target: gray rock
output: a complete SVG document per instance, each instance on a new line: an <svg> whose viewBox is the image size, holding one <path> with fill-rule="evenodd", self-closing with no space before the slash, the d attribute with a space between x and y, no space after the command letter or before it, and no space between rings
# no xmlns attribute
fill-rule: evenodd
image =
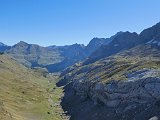
<svg viewBox="0 0 160 120"><path fill-rule="evenodd" d="M158 120L160 119L156 116L153 117L148 120Z"/></svg>
<svg viewBox="0 0 160 120"><path fill-rule="evenodd" d="M107 101L106 104L108 107L117 107L120 103L122 101L118 100L110 100L112 101Z"/></svg>

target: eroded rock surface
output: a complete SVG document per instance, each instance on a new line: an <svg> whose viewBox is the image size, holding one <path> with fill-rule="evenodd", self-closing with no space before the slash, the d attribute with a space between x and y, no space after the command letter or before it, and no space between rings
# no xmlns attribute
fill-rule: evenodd
<svg viewBox="0 0 160 120"><path fill-rule="evenodd" d="M121 120L134 119L139 120L143 116L142 120L145 119L143 120L156 119L154 118L150 118L155 115L159 115L158 111L160 111L159 107L160 105L159 103L160 99L160 69L149 69L145 68L131 73L126 74L127 79L123 81L112 80L107 82L107 83L89 81L81 79L73 79L71 83L74 92L71 92L75 95L78 96L80 102L85 103L89 98L92 102L94 107L95 106L102 106L102 108L100 107L96 108L98 109L104 109L104 110L100 112L107 114L105 115L100 116L98 115L102 113L96 112L98 117L92 118L94 120L98 120L98 118L104 120L104 116L107 118L114 116L113 119L118 120L118 118L123 119ZM88 120L92 117L88 118L83 118L87 120ZM92 111L91 109L92 113L96 113ZM94 110L97 111L99 110Z"/></svg>

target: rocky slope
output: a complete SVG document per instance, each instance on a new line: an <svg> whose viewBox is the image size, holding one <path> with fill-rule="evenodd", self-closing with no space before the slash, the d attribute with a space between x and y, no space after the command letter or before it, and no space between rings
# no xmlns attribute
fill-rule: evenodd
<svg viewBox="0 0 160 120"><path fill-rule="evenodd" d="M159 115L160 109L159 110L160 92L160 53L159 38L160 28L159 23L154 26L150 28L145 30L139 35L132 33L126 32L116 37L107 45L103 46L84 62L78 63L73 66L68 68L61 74L62 79L57 85L66 85L65 90L66 95L65 96L62 103L64 109L68 110L68 114L72 115L71 119L76 120L91 120L89 119L98 120L102 120L106 119L119 120L119 119L126 120L130 119L131 120L148 120L152 117L156 118L160 117Z"/></svg>
<svg viewBox="0 0 160 120"><path fill-rule="evenodd" d="M104 118L112 119L118 120L118 118L125 120L132 119L140 120L144 120L148 119L153 116L159 116L159 102L160 90L159 86L160 82L160 55L159 53L160 49L151 48L147 45L142 49L146 51L145 55L143 51L138 51L143 48L141 46L134 48L130 51L126 51L126 53L122 53L108 58L102 59L92 64L88 65L77 64L71 68L68 68L64 73L65 75L63 76L65 81L68 79L66 89L66 95L62 104L66 110L69 110L69 114L71 114L73 118L71 119L81 120L77 116L84 114L83 116L89 116L83 118L83 120L87 120L91 119L96 120L104 120ZM73 101L79 101L79 103L71 103L70 98ZM136 49L140 54L135 53ZM78 111L82 109L82 113ZM90 116L86 114L92 113ZM153 50L154 54L151 52ZM75 112L78 109L76 113Z"/></svg>

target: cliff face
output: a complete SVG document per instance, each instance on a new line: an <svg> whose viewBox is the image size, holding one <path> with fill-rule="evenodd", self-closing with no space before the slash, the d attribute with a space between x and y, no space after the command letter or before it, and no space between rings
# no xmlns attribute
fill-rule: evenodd
<svg viewBox="0 0 160 120"><path fill-rule="evenodd" d="M117 53L101 57L98 60L94 61L95 59L91 57L88 59L92 61L87 63L85 62L89 60L73 65L62 72L61 76L62 80L60 81L58 85L62 85L66 84L66 89L65 87L66 94L62 103L64 109L68 110L72 117L72 119L80 120L77 116L84 120L91 120L89 119L97 120L101 120L108 119L117 120L121 119L126 120L130 119L133 120L145 120L149 119L154 116L160 117L159 115L160 109L159 110L160 102L160 55L159 40L157 31L157 27L154 26L144 31L152 30L154 33L154 35L147 37L142 37L145 33L148 34L150 33L143 32L135 38L139 38L136 40L130 39L128 43L132 46L126 46L122 44L124 39L115 38L111 43L106 46L107 49L112 50L108 45L112 45L113 42L121 41L119 44L121 45L123 50L118 51ZM137 36L134 32L131 36ZM105 55L110 53L106 51ZM105 54L100 52L99 54ZM130 34L129 32L125 34ZM75 101L77 102L70 102ZM87 116L89 117L82 117Z"/></svg>
<svg viewBox="0 0 160 120"><path fill-rule="evenodd" d="M160 63L159 48L153 48L147 45L136 47L128 51L120 53L114 56L102 59L94 63L88 65L78 64L75 65L70 68L66 69L62 75L63 81L62 79L61 83L68 83L66 90L66 97L63 104L65 109L67 104L69 104L69 100L66 100L72 98L74 100L79 100L79 106L71 104L71 101L70 105L67 110L72 108L71 106L76 107L69 113L75 117L80 114L85 114L77 112L75 116L75 108L81 109L84 103L88 110L94 114L97 113L97 116L95 117L92 116L88 118L84 118L84 120L92 119L97 120L106 118L110 119L111 115L113 120L118 118L125 119L139 119L143 116L144 120L148 119L153 116L159 115L158 111L160 94ZM97 107L97 109L92 111L92 107ZM135 53L137 49L139 52ZM98 110L103 109L101 112ZM155 53L151 53L152 50ZM98 108L97 106L102 106ZM141 48L141 51L138 50ZM90 106L87 105L90 104ZM146 113L149 112L149 114Z"/></svg>

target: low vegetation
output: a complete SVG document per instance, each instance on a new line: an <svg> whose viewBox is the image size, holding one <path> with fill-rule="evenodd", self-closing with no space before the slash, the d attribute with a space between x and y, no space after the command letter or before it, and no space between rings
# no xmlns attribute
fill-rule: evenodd
<svg viewBox="0 0 160 120"><path fill-rule="evenodd" d="M62 88L59 88L55 86L56 82L54 81L58 78L53 76L51 78L49 75L46 77L42 76L40 73L27 68L17 63L14 59L9 57L5 55L1 55L3 56L0 56L0 120L62 120L64 117L62 108L60 107L60 103L63 92Z"/></svg>

